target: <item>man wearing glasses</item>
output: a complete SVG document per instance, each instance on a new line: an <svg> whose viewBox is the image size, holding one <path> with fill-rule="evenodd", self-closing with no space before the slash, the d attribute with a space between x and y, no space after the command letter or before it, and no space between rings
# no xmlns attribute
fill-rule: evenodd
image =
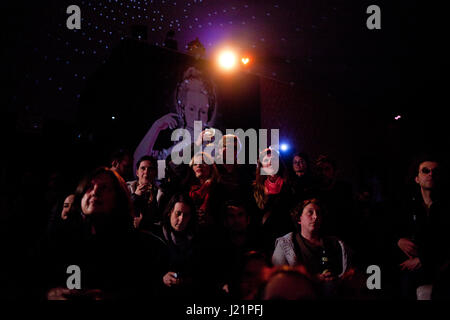
<svg viewBox="0 0 450 320"><path fill-rule="evenodd" d="M449 256L448 235L449 221L448 202L443 201L440 191L440 165L438 161L428 157L418 162L414 179L417 191L410 201L405 206L401 213L402 217L398 227L397 244L403 254L403 262L399 265L401 272L401 296L405 298L411 298L417 294L419 299L425 287L427 299L431 297L431 286L435 281L438 272Z"/></svg>

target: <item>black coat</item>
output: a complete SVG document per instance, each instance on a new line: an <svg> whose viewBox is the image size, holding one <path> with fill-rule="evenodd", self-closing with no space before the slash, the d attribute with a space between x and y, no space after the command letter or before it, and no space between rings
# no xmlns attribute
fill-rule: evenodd
<svg viewBox="0 0 450 320"><path fill-rule="evenodd" d="M182 245L173 243L167 228L164 229L161 224L155 224L150 231L142 231L143 240L148 243L147 247L151 248L147 255L151 256L153 263L154 269L152 282L155 289L154 294L156 298L169 297L188 299L213 299L218 296L220 280L224 278L219 274L222 254L219 249L217 239L208 234L194 234L189 236L189 240L186 239ZM163 282L163 277L168 271L177 273L179 278L183 280L183 285L170 287L165 286Z"/></svg>
<svg viewBox="0 0 450 320"><path fill-rule="evenodd" d="M447 233L450 228L450 204L442 197L433 200L433 203L427 212L421 194L416 194L403 203L397 213L398 213L395 233L397 242L400 238L406 238L410 239L417 245L419 258L428 277L433 278L440 266L450 259L450 238ZM403 261L407 258L403 253L399 253L403 256Z"/></svg>
<svg viewBox="0 0 450 320"><path fill-rule="evenodd" d="M77 215L62 226L53 236L45 246L41 256L45 273L43 286L45 290L56 287L66 288L66 281L69 276L66 272L68 266L73 265L79 266L81 271L81 289L99 289L104 293L104 297L110 299L133 299L144 297L151 288L151 283L147 273L152 264L146 257L141 255L144 243L140 241L137 232L131 231L113 232L109 234L92 234L90 221Z"/></svg>

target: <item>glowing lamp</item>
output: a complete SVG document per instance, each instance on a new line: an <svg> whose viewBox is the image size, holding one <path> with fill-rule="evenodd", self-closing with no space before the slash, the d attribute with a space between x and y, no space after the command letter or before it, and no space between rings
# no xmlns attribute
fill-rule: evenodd
<svg viewBox="0 0 450 320"><path fill-rule="evenodd" d="M230 70L234 68L236 65L236 56L234 52L230 51L223 51L219 56L219 61L218 59L219 64L222 68L226 70Z"/></svg>

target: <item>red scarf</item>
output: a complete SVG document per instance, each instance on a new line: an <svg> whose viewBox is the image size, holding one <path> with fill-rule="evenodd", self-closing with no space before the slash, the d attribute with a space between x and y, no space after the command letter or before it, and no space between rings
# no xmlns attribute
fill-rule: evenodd
<svg viewBox="0 0 450 320"><path fill-rule="evenodd" d="M202 185L195 185L191 186L189 194L190 198L193 200L196 205L200 210L205 211L208 209L208 205L209 197L211 189L211 184L210 182L206 182Z"/></svg>
<svg viewBox="0 0 450 320"><path fill-rule="evenodd" d="M267 178L264 183L265 188L268 195L279 194L281 191L283 184L283 179L279 176L278 175L275 181L276 182L272 182Z"/></svg>

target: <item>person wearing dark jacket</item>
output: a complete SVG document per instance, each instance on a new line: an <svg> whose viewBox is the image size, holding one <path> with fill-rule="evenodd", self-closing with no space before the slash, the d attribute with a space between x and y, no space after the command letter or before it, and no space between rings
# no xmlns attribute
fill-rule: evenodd
<svg viewBox="0 0 450 320"><path fill-rule="evenodd" d="M299 152L294 155L292 161L292 165L289 176L288 181L287 181L291 192L294 198L298 201L304 200L311 197L315 194L317 186L316 185L317 183L312 173L311 167L308 155L303 152Z"/></svg>
<svg viewBox="0 0 450 320"><path fill-rule="evenodd" d="M419 188L402 206L399 213L396 231L396 240L400 255L401 285L401 297L414 299L416 296L416 289L423 285L432 284L437 278L442 266L448 264L450 256L450 242L447 233L450 226L449 212L450 208L448 202L443 198L439 188L440 168L439 162L429 157L418 162L414 179Z"/></svg>
<svg viewBox="0 0 450 320"><path fill-rule="evenodd" d="M162 221L153 225L149 231L142 231L143 238L150 243L152 260L156 268L153 281L155 285L156 290L154 294L159 297L187 297L192 296L194 292L195 252L195 231L196 227L195 208L193 202L187 194L179 193L172 196L163 215Z"/></svg>
<svg viewBox="0 0 450 320"><path fill-rule="evenodd" d="M47 261L45 291L45 298L51 300L68 300L81 299L85 300L114 299L132 299L145 296L150 284L146 279L147 266L145 261L140 258L138 237L132 226L132 206L125 182L117 173L110 169L101 167L95 170L81 181L77 189L74 204L74 212L79 212L70 216L62 239L55 239L47 247L46 255ZM67 284L70 275L67 271L69 266L74 266L80 269L79 287L69 288Z"/></svg>
<svg viewBox="0 0 450 320"><path fill-rule="evenodd" d="M249 213L244 202L230 200L225 203L221 209L222 229L219 233L218 249L221 253L221 262L219 266L218 274L223 278L221 288L225 296L232 299L238 297L239 279L239 272L243 267L243 262L248 252L261 250L262 245L261 236L251 223Z"/></svg>

